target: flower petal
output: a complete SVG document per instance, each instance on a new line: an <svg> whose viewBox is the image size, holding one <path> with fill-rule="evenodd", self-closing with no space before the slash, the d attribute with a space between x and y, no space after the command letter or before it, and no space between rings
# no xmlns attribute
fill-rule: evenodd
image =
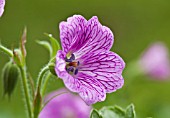
<svg viewBox="0 0 170 118"><path fill-rule="evenodd" d="M85 34L85 38L87 41L85 45L82 45L81 49L79 49L76 53L75 51L76 57L80 57L85 54L89 52L95 52L95 51L99 52L106 51L110 50L113 44L114 38L112 31L107 27L106 26L102 26L98 20L97 16L95 16L91 18L88 22L86 26Z"/></svg>
<svg viewBox="0 0 170 118"><path fill-rule="evenodd" d="M93 76L87 75L85 74L80 72L79 74L78 72L77 80L80 84L81 85L80 88L79 94L85 102L89 105L93 104L97 102L104 101L106 97L106 93L102 85L103 84L99 84L101 83L97 81L96 78L92 77Z"/></svg>
<svg viewBox="0 0 170 118"><path fill-rule="evenodd" d="M6 0L0 0L0 17L1 17L4 11L5 1Z"/></svg>
<svg viewBox="0 0 170 118"><path fill-rule="evenodd" d="M102 26L98 20L97 16L92 17L88 22L83 16L78 15L74 15L74 16L67 19L67 22L61 22L60 25L60 36L63 50L67 53L69 51L76 54L76 57L79 57L89 52L90 51L94 52L95 51L103 51L110 50L110 49L112 46L114 39L113 40L113 35L111 31L108 27L104 26Z"/></svg>
<svg viewBox="0 0 170 118"><path fill-rule="evenodd" d="M106 92L110 93L111 92L115 91L123 86L124 82L122 75L121 75L123 70L125 66L125 64L122 58L118 55L112 52L108 51L107 52L103 52L97 53L95 52L89 53L83 56L79 59L80 61L79 73L80 72L81 72L85 74L93 77L97 79L102 85L106 90Z"/></svg>
<svg viewBox="0 0 170 118"><path fill-rule="evenodd" d="M79 94L82 98L88 105L93 104L99 101L104 101L106 96L106 94L105 90L100 82L97 81L97 79L89 75L82 73L81 72L76 75L70 75L65 69L65 65L64 58L65 52L61 51L58 51L56 58L56 63L55 70L59 78L61 78L64 82L65 85L70 91L79 93Z"/></svg>
<svg viewBox="0 0 170 118"><path fill-rule="evenodd" d="M142 70L144 73L149 75L157 79L168 79L166 78L170 77L170 68L169 53L167 48L165 44L161 42L156 42L152 44L145 50L145 51L141 56L140 60L139 61L139 65Z"/></svg>
<svg viewBox="0 0 170 118"><path fill-rule="evenodd" d="M87 106L83 100L80 97L69 92L67 89L63 88L56 91L52 92L45 97L45 99L44 103L48 102L45 107L44 107L40 113L38 118L71 118L88 118L90 116L90 112L92 108L91 106Z"/></svg>
<svg viewBox="0 0 170 118"><path fill-rule="evenodd" d="M75 77L74 77L70 75L69 74L62 77L63 80L65 85L70 91L79 93L79 94L81 97L86 103L86 104L90 105L100 101L104 101L106 97L106 93L101 83L96 80L96 78L90 76L83 73L77 73L79 74Z"/></svg>
<svg viewBox="0 0 170 118"><path fill-rule="evenodd" d="M71 46L74 44L78 37L81 37L81 35L79 36L80 33L84 31L85 25L87 21L86 20L83 16L79 15L74 15L73 17L69 17L67 20L67 22L61 22L59 26L60 30L60 36L62 47L64 51L65 52L67 53Z"/></svg>

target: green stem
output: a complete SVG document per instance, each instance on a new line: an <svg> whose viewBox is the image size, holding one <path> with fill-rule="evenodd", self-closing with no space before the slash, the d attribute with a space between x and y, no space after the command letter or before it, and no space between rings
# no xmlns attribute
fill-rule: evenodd
<svg viewBox="0 0 170 118"><path fill-rule="evenodd" d="M31 105L29 97L30 95L29 96L29 91L27 90L29 90L27 82L26 69L27 68L23 67L19 66L19 67L21 74L22 78L22 82L24 90L24 93L26 101L28 112L29 118L32 118L32 114Z"/></svg>
<svg viewBox="0 0 170 118"><path fill-rule="evenodd" d="M46 77L43 83L42 91L42 95L44 95L48 81L50 78L51 77L51 73L49 72L46 76Z"/></svg>
<svg viewBox="0 0 170 118"><path fill-rule="evenodd" d="M11 57L13 57L13 55L12 51L0 44L0 50L6 54Z"/></svg>
<svg viewBox="0 0 170 118"><path fill-rule="evenodd" d="M36 91L35 95L36 93L34 100L34 118L37 118L39 113L41 109L41 105L42 107L41 102L42 102L41 89L42 81L43 77L48 70L49 70L48 65L46 66L41 70L39 75L38 77Z"/></svg>
<svg viewBox="0 0 170 118"><path fill-rule="evenodd" d="M40 72L39 76L38 77L37 84L37 88L36 89L41 89L42 81L44 74L49 70L48 66L45 66ZM36 91L37 91L38 90L36 90Z"/></svg>

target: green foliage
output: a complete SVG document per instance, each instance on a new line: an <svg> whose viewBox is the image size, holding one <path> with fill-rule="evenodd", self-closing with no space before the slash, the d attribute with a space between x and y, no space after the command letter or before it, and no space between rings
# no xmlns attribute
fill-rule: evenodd
<svg viewBox="0 0 170 118"><path fill-rule="evenodd" d="M135 118L136 116L134 108L134 105L133 104L129 105L126 109L125 114L126 118Z"/></svg>
<svg viewBox="0 0 170 118"><path fill-rule="evenodd" d="M122 107L116 106L112 106L104 107L98 111L97 110L93 110L91 113L91 117L89 118L136 118L134 107L134 105L132 104L130 105L125 109L120 108Z"/></svg>
<svg viewBox="0 0 170 118"><path fill-rule="evenodd" d="M56 56L57 51L60 49L60 45L58 41L56 41L58 40L53 37L51 36L53 35L45 33L46 36L48 36L50 43L47 41L41 41L37 40L36 42L44 47L49 51L50 55L50 59Z"/></svg>
<svg viewBox="0 0 170 118"><path fill-rule="evenodd" d="M97 110L93 109L91 113L91 114L90 118L103 118L99 113Z"/></svg>
<svg viewBox="0 0 170 118"><path fill-rule="evenodd" d="M113 106L115 107L109 106L111 107L103 107L100 111L101 115L102 113L103 118L114 118L112 117L117 118L124 118L125 114L124 110L117 106Z"/></svg>

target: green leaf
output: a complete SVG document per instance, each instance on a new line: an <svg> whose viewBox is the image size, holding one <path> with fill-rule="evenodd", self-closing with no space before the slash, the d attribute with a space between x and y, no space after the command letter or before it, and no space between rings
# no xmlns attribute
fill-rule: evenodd
<svg viewBox="0 0 170 118"><path fill-rule="evenodd" d="M91 113L90 118L102 118L104 117L100 116L99 112L95 109L93 109Z"/></svg>
<svg viewBox="0 0 170 118"><path fill-rule="evenodd" d="M136 116L135 110L134 109L134 105L132 104L130 105L126 108L126 111L125 118L135 118Z"/></svg>
<svg viewBox="0 0 170 118"><path fill-rule="evenodd" d="M52 57L54 57L59 49L61 49L60 46L59 42L56 40L58 39L56 39L50 34L45 33L46 36L48 36L52 47Z"/></svg>
<svg viewBox="0 0 170 118"><path fill-rule="evenodd" d="M40 45L41 45L46 48L49 52L50 54L50 58L52 55L52 51L53 53L52 48L49 42L45 41L41 41L37 40L36 42Z"/></svg>
<svg viewBox="0 0 170 118"><path fill-rule="evenodd" d="M124 118L125 115L125 111L119 107L117 106L113 106L115 107L109 106L111 107L103 107L100 111L100 112L103 117L104 118Z"/></svg>

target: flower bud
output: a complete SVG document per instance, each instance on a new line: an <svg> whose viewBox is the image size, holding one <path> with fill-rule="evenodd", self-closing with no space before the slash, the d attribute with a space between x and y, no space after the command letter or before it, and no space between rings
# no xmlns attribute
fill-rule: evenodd
<svg viewBox="0 0 170 118"><path fill-rule="evenodd" d="M52 74L56 76L57 76L55 70L55 65L56 61L55 63L55 58L52 58L49 63L48 66L49 69L51 73Z"/></svg>
<svg viewBox="0 0 170 118"><path fill-rule="evenodd" d="M18 65L22 65L22 59L21 55L22 57L21 50L17 49L14 49L13 52L13 56L14 54L13 58L14 62Z"/></svg>
<svg viewBox="0 0 170 118"><path fill-rule="evenodd" d="M11 62L9 62L4 66L2 75L3 79L4 91L4 95L7 94L8 94L9 98L10 97L12 93L15 88L19 75L19 71L17 65L10 61Z"/></svg>
<svg viewBox="0 0 170 118"><path fill-rule="evenodd" d="M50 62L48 66L51 73L56 76L55 68L55 64L51 62L51 64Z"/></svg>

